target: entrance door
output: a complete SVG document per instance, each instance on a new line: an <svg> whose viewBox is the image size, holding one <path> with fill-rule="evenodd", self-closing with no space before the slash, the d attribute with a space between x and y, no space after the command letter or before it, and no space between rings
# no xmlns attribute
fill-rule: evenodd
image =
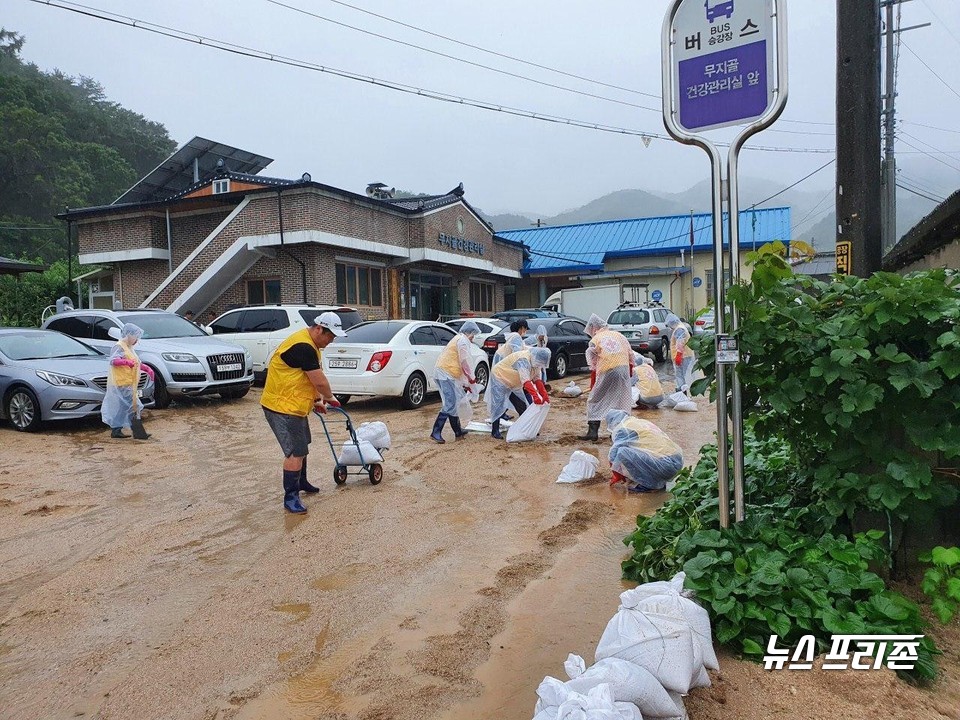
<svg viewBox="0 0 960 720"><path fill-rule="evenodd" d="M438 274L416 273L410 272L410 318L416 320L428 320L435 321L441 316L453 316L457 314L457 297L452 277Z"/></svg>

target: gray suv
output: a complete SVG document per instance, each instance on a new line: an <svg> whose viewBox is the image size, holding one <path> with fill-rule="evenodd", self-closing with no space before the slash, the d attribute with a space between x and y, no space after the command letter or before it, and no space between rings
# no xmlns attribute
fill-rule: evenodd
<svg viewBox="0 0 960 720"><path fill-rule="evenodd" d="M644 306L625 304L610 314L607 320L610 329L622 333L635 352L652 354L657 362L665 362L669 349L670 332L665 322L671 311L663 306Z"/></svg>
<svg viewBox="0 0 960 720"><path fill-rule="evenodd" d="M118 310L84 309L58 313L48 318L41 326L45 329L56 330L80 340L107 353L116 341L110 330L117 332L126 322L142 327L144 333L136 349L143 363L153 367L156 376L154 396L156 408L168 407L172 397L218 394L225 399L237 399L246 395L253 381L253 369L250 354L241 347L210 336L196 325L174 313L150 309Z"/></svg>

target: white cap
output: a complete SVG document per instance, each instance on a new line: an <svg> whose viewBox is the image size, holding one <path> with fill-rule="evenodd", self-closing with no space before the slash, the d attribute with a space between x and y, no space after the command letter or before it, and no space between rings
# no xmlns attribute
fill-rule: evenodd
<svg viewBox="0 0 960 720"><path fill-rule="evenodd" d="M344 337L347 333L343 331L341 318L336 313L327 311L316 317L313 324L316 326L325 328L338 337Z"/></svg>

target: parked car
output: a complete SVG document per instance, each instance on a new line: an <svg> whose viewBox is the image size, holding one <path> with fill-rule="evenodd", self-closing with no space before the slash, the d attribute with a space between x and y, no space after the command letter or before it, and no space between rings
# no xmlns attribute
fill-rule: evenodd
<svg viewBox="0 0 960 720"><path fill-rule="evenodd" d="M343 329L346 330L362 322L362 317L356 309L338 306L289 304L285 305L261 305L244 307L227 311L214 320L210 326L212 333L220 339L239 345L250 353L255 375L264 377L271 358L277 347L294 332L306 328L321 312L334 311L341 319Z"/></svg>
<svg viewBox="0 0 960 720"><path fill-rule="evenodd" d="M173 397L218 394L225 399L236 399L246 395L253 381L253 371L250 355L240 346L210 337L198 326L174 313L149 309L119 310L82 309L58 313L45 320L42 328L60 331L105 352L117 342L109 331L118 332L125 323L132 323L143 329L144 333L135 349L142 361L155 370L155 407L167 408Z"/></svg>
<svg viewBox="0 0 960 720"><path fill-rule="evenodd" d="M613 330L622 333L636 352L652 354L657 362L665 362L669 350L669 340L670 332L665 323L667 316L672 312L667 308L660 306L644 306L624 305L611 313L607 319L608 326Z"/></svg>
<svg viewBox="0 0 960 720"><path fill-rule="evenodd" d="M481 331L475 336L473 341L476 346L483 348L483 343L487 337L497 334L503 331L510 324L503 320L492 319L466 318L460 318L444 323L458 332L463 324L469 320L475 321Z"/></svg>
<svg viewBox="0 0 960 720"><path fill-rule="evenodd" d="M713 308L708 308L694 320L692 335L698 335L714 332L715 326L715 312Z"/></svg>
<svg viewBox="0 0 960 720"><path fill-rule="evenodd" d="M563 379L569 372L587 367L586 352L591 338L585 333L585 323L577 318L554 317L550 318L537 319L536 324L543 325L547 332L548 340L547 346L551 351L551 362L548 375L555 379ZM499 346L504 342L505 332L488 338L484 343L484 348L491 359ZM535 332L535 327L531 327L531 332Z"/></svg>
<svg viewBox="0 0 960 720"><path fill-rule="evenodd" d="M554 311L537 308L527 308L525 309L516 309L495 313L489 317L492 319L502 320L509 323L519 319L554 318L563 317L560 313Z"/></svg>
<svg viewBox="0 0 960 720"><path fill-rule="evenodd" d="M0 327L0 416L6 418L17 431L37 431L43 422L98 415L105 395L109 365L108 357L94 348L61 333L47 330ZM140 372L138 394L146 407L153 403L154 387L146 372Z"/></svg>
<svg viewBox="0 0 960 720"><path fill-rule="evenodd" d="M418 408L424 403L427 393L439 390L434 380L434 372L439 355L456 333L446 325L437 322L401 320L364 322L349 329L346 337L338 338L323 351L323 369L335 394L343 404L355 395L375 396L380 395L400 397L403 409ZM471 344L475 377L479 384L486 386L489 378L489 361L484 351Z"/></svg>

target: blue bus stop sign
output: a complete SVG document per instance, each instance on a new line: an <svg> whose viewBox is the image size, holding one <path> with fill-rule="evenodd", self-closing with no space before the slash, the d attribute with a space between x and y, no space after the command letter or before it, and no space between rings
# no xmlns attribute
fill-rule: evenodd
<svg viewBox="0 0 960 720"><path fill-rule="evenodd" d="M651 297L653 301L657 302L661 301L663 296L662 291L658 290L654 290L651 294Z"/></svg>
<svg viewBox="0 0 960 720"><path fill-rule="evenodd" d="M663 69L673 74L673 108L677 124L686 131L691 132L749 123L761 117L775 102L775 19L772 0L682 0L671 23L672 67Z"/></svg>

